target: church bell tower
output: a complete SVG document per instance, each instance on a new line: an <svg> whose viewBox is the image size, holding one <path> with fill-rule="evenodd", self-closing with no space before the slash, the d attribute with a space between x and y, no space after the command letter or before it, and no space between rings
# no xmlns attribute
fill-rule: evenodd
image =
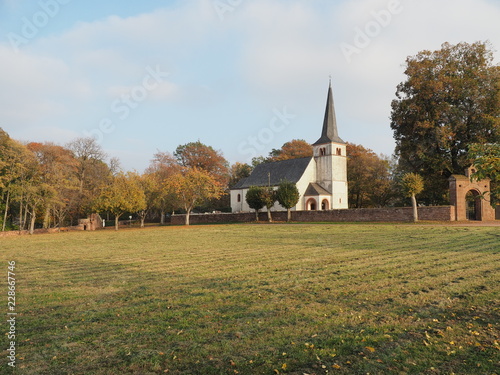
<svg viewBox="0 0 500 375"><path fill-rule="evenodd" d="M346 147L346 143L338 136L338 132L334 104L331 84L331 80L330 82L323 125L321 137L313 144L313 153L316 164L316 181L320 186L331 194L331 201L329 209L348 209L348 203L347 166Z"/></svg>

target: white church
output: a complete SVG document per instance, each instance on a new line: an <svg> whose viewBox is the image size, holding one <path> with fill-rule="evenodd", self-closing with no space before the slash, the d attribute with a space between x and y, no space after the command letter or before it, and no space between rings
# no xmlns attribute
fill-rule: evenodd
<svg viewBox="0 0 500 375"><path fill-rule="evenodd" d="M338 135L331 83L329 87L325 114L321 137L313 145L313 156L309 157L261 164L254 169L250 176L240 181L231 190L231 204L232 212L248 212L252 211L246 202L246 193L251 186L270 186L276 188L283 179L295 183L300 194L299 203L291 210L317 210L348 209L347 163L346 152L346 144ZM285 211L277 202L272 210L279 211Z"/></svg>

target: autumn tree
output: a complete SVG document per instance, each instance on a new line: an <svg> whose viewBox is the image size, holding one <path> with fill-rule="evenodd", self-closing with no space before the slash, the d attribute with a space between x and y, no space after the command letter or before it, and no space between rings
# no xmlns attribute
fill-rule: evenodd
<svg viewBox="0 0 500 375"><path fill-rule="evenodd" d="M93 207L96 211L101 212L109 211L115 216L115 230L118 230L119 226L119 220L122 215L126 213L136 213L146 209L146 200L144 192L140 182L140 177L135 173L129 172L127 173L120 173L113 177L110 184L106 188L102 189L101 193L97 198Z"/></svg>
<svg viewBox="0 0 500 375"><path fill-rule="evenodd" d="M440 204L447 201L448 184L447 179L451 174L462 174L471 162L467 154L468 147L473 144L499 143L500 139L500 67L493 64L493 53L488 43L477 42L473 44L461 43L454 45L446 43L437 51L423 51L414 56L408 57L406 61L406 80L398 85L395 99L392 103L391 125L396 142L396 153L399 158L402 170L423 175L425 180L425 190L422 195L422 200L429 204Z"/></svg>
<svg viewBox="0 0 500 375"><path fill-rule="evenodd" d="M230 173L230 177L229 186L230 188L237 184L239 181L249 176L250 176L251 173L253 169L249 164L236 162L236 163L231 166Z"/></svg>
<svg viewBox="0 0 500 375"><path fill-rule="evenodd" d="M70 151L64 147L49 143L38 143L32 142L26 146L35 155L40 167L40 174L41 182L46 184L52 188L53 194L52 198L47 204L43 217L43 227L48 229L53 221L54 226L61 227L69 211L69 206L71 198L79 187L78 181L75 176L77 162Z"/></svg>
<svg viewBox="0 0 500 375"><path fill-rule="evenodd" d="M202 204L209 199L217 199L224 193L224 189L219 181L211 174L204 170L194 167L175 174L168 179L166 183L166 187L175 197L180 206L186 211L185 222L186 226L190 224L190 214L195 207Z"/></svg>
<svg viewBox="0 0 500 375"><path fill-rule="evenodd" d="M36 161L32 153L22 144L10 138L8 134L0 128L0 185L1 199L0 203L3 209L2 216L2 231L6 230L12 205L14 202L20 205L20 227L23 219L22 210L24 202L23 195L24 188L29 180L33 177L36 167Z"/></svg>
<svg viewBox="0 0 500 375"><path fill-rule="evenodd" d="M300 195L297 187L295 183L289 181L283 180L285 181L281 181L276 192L276 199L281 206L287 209L287 221L290 222L291 220L291 208L295 207L299 201Z"/></svg>
<svg viewBox="0 0 500 375"><path fill-rule="evenodd" d="M284 143L281 149L274 149L270 152L268 160L271 161L279 161L300 158L309 157L313 157L313 147L308 143L304 140L298 139L299 140L294 140Z"/></svg>
<svg viewBox="0 0 500 375"><path fill-rule="evenodd" d="M478 180L489 178L491 181L491 205L495 207L500 201L500 143L494 144L474 144L469 147L469 158L473 161L473 165L475 170L472 177Z"/></svg>
<svg viewBox="0 0 500 375"><path fill-rule="evenodd" d="M224 187L226 187L229 180L229 168L228 163L220 151L218 151L198 141L178 146L174 154L175 157L181 166L187 168L194 168L208 172L211 175Z"/></svg>
<svg viewBox="0 0 500 375"><path fill-rule="evenodd" d="M387 158L379 156L371 150L359 145L347 143L347 167L348 185L349 203L352 208L375 207L380 207L387 206L396 195L395 188L391 172L391 161Z"/></svg>
<svg viewBox="0 0 500 375"><path fill-rule="evenodd" d="M70 142L67 146L70 151L72 151L74 156L78 162L76 170L79 183L79 188L80 192L83 192L85 186L87 174L88 174L90 169L97 164L105 160L106 156L101 146L97 143L96 139L91 137L85 138L81 137Z"/></svg>
<svg viewBox="0 0 500 375"><path fill-rule="evenodd" d="M149 212L157 206L157 202L160 198L159 192L162 189L158 187L158 182L153 174L146 174L146 173L140 176L137 176L138 182L142 189L144 193L145 203L144 208L137 212L140 219L140 227L144 229L146 218Z"/></svg>
<svg viewBox="0 0 500 375"><path fill-rule="evenodd" d="M91 209L93 200L99 195L102 187L107 185L112 176L110 168L105 161L107 156L95 139L91 137L83 138L78 138L67 144L67 148L71 151L76 161L75 176L78 181L78 190L72 199L71 203L72 213L74 217L83 216L89 213L89 209Z"/></svg>
<svg viewBox="0 0 500 375"><path fill-rule="evenodd" d="M168 187L167 180L174 175L181 172L182 167L171 153L158 151L154 156L145 172L145 178L151 179L152 189L145 192L151 208L158 211L160 215L160 222L163 226L165 222L165 216L166 212L175 210L175 196Z"/></svg>
<svg viewBox="0 0 500 375"><path fill-rule="evenodd" d="M416 195L420 194L424 188L424 182L423 178L419 175L414 173L406 173L402 178L401 185L404 195L411 198L412 205L413 211L413 221L416 222L418 221L418 210L417 206Z"/></svg>

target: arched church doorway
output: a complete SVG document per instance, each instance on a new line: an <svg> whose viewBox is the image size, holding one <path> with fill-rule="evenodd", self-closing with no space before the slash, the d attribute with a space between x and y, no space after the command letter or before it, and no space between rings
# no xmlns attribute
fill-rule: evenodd
<svg viewBox="0 0 500 375"><path fill-rule="evenodd" d="M475 190L469 190L466 195L465 200L466 198L466 216L467 220L480 221L481 219L481 198L479 192Z"/></svg>
<svg viewBox="0 0 500 375"><path fill-rule="evenodd" d="M329 201L326 199L325 198L322 202L321 206L321 210L329 210Z"/></svg>
<svg viewBox="0 0 500 375"><path fill-rule="evenodd" d="M315 211L317 209L316 206L316 200L312 198L308 200L306 206L308 211Z"/></svg>

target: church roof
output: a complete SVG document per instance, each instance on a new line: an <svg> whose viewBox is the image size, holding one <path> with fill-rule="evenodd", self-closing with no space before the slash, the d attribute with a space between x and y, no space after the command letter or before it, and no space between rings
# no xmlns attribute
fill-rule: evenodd
<svg viewBox="0 0 500 375"><path fill-rule="evenodd" d="M275 162L263 163L256 166L250 176L238 182L232 189L232 190L249 188L251 186L268 186L269 182L271 186L277 186L282 180L286 180L290 182L297 183L300 179L313 158L311 157L293 159Z"/></svg>
<svg viewBox="0 0 500 375"><path fill-rule="evenodd" d="M331 195L331 192L329 192L318 184L316 183L310 183L304 195L305 196L314 196L327 195Z"/></svg>
<svg viewBox="0 0 500 375"><path fill-rule="evenodd" d="M316 145L334 142L344 144L345 142L338 136L338 132L332 91L331 83L330 82L326 107L322 133L321 137L312 145Z"/></svg>

